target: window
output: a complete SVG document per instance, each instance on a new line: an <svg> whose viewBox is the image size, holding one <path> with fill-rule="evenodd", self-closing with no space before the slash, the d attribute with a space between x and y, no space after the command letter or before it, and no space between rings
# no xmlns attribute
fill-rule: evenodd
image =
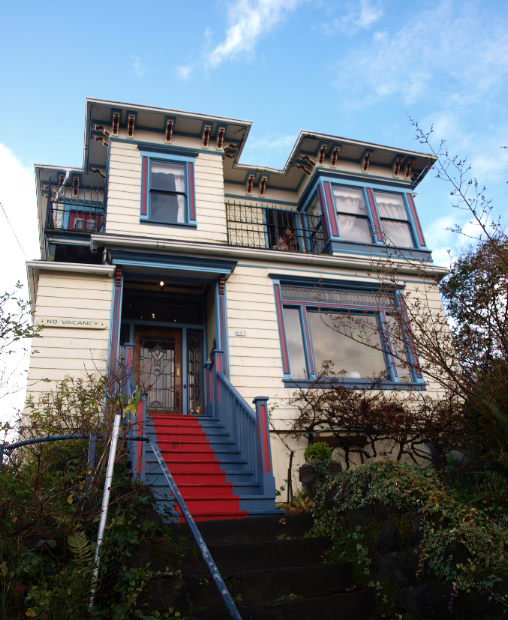
<svg viewBox="0 0 508 620"><path fill-rule="evenodd" d="M185 223L185 205L186 201L185 182L185 165L155 161L150 161L150 178L149 219L162 222L175 223Z"/></svg>
<svg viewBox="0 0 508 620"><path fill-rule="evenodd" d="M423 383L421 374L414 359L411 336L406 325L406 319L397 309L403 301L397 299L398 292L379 291L348 285L342 288L315 286L303 286L298 283L285 282L276 286L276 299L281 299L278 308L281 331L281 343L284 362L284 380L294 382L310 381L315 378L325 360L332 360L335 372L341 374L341 380L346 383L366 385L374 379L390 384ZM334 322L339 330L333 328Z"/></svg>
<svg viewBox="0 0 508 620"><path fill-rule="evenodd" d="M338 218L339 230L341 239L348 241L353 241L365 243L371 243L372 238L369 218L362 189L356 189L338 186L334 186L333 191Z"/></svg>
<svg viewBox="0 0 508 620"><path fill-rule="evenodd" d="M308 243L310 252L318 254L322 253L325 248L322 210L318 194L316 195L307 211L306 215L308 224Z"/></svg>
<svg viewBox="0 0 508 620"><path fill-rule="evenodd" d="M291 375L292 379L307 379L306 361L302 336L302 330L300 316L300 310L296 307L294 308L284 307L284 316L288 353L290 361Z"/></svg>
<svg viewBox="0 0 508 620"><path fill-rule="evenodd" d="M386 245L387 244L402 247L414 247L414 245L411 228L402 195L376 191L374 193Z"/></svg>
<svg viewBox="0 0 508 620"><path fill-rule="evenodd" d="M140 145L138 148L142 151L142 181L140 218L142 223L159 224L159 225L196 227L194 179L194 166L196 153L179 154L178 150L174 153L162 148L158 150L154 148L154 152L149 151Z"/></svg>
<svg viewBox="0 0 508 620"><path fill-rule="evenodd" d="M334 363L334 372L346 371L345 377L352 379L360 379L378 377L386 372L386 366L380 342L378 322L375 315L364 315L358 316L359 321L349 320L350 315L345 314L341 323L345 328L346 335L332 329L334 323L330 317L315 311L308 311L308 319L312 342L312 347L316 370L321 368L323 361L330 360ZM366 342L371 346L366 346L361 342ZM378 350L369 347L378 347Z"/></svg>

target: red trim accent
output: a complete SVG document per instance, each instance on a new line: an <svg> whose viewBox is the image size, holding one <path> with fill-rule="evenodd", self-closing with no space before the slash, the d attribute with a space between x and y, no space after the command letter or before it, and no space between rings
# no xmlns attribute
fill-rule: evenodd
<svg viewBox="0 0 508 620"><path fill-rule="evenodd" d="M259 192L260 196L264 196L267 181L266 177L263 177L261 180Z"/></svg>
<svg viewBox="0 0 508 620"><path fill-rule="evenodd" d="M139 402L137 410L137 435L142 437L143 429L143 402ZM142 472L142 442L137 440L137 465L136 467L138 476L140 476Z"/></svg>
<svg viewBox="0 0 508 620"><path fill-rule="evenodd" d="M367 192L374 221L376 230L376 235L381 243L383 239L379 220L371 188L367 188Z"/></svg>
<svg viewBox="0 0 508 620"><path fill-rule="evenodd" d="M76 196L78 195L79 179L78 177L74 177L73 180L73 195Z"/></svg>
<svg viewBox="0 0 508 620"><path fill-rule="evenodd" d="M166 142L171 142L173 129L173 121L169 120L167 121L166 130L166 139L165 137Z"/></svg>
<svg viewBox="0 0 508 620"><path fill-rule="evenodd" d="M254 181L255 175L249 175L247 183L247 189L246 187L247 194L251 194L252 192L253 183Z"/></svg>
<svg viewBox="0 0 508 620"><path fill-rule="evenodd" d="M116 113L113 113L113 118L112 135L117 136L119 132L119 126L120 118L119 120L120 115L118 112L114 112Z"/></svg>
<svg viewBox="0 0 508 620"><path fill-rule="evenodd" d="M193 222L196 218L195 211L194 184L194 170L193 163L189 163L189 175L190 197L190 218Z"/></svg>
<svg viewBox="0 0 508 620"><path fill-rule="evenodd" d="M211 129L211 126L205 126L203 134L203 145L204 147L208 147L209 142L209 138Z"/></svg>
<svg viewBox="0 0 508 620"><path fill-rule="evenodd" d="M411 173L412 166L414 162L414 159L410 159L406 165L405 174L405 178L407 179L410 177Z"/></svg>
<svg viewBox="0 0 508 620"><path fill-rule="evenodd" d="M385 311L381 311L382 318L385 330L386 338L390 356L392 369L396 378L398 378L398 373L396 365L396 362L391 344L390 335L388 329L388 323Z"/></svg>
<svg viewBox="0 0 508 620"><path fill-rule="evenodd" d="M221 372L221 359L220 355L217 355L216 358L217 372ZM217 389L217 403L220 403L220 381L218 380L216 381Z"/></svg>
<svg viewBox="0 0 508 620"><path fill-rule="evenodd" d="M425 247L425 243L421 229L418 217L416 211L412 195L408 192L407 196L410 206L413 217L414 222L417 230L418 236L421 246Z"/></svg>
<svg viewBox="0 0 508 620"><path fill-rule="evenodd" d="M278 315L279 316L280 332L282 344L283 357L284 367L284 374L289 374L289 367L287 353L287 349L284 331L284 322L282 308L281 304L280 295L279 285L275 285L275 289Z"/></svg>
<svg viewBox="0 0 508 620"><path fill-rule="evenodd" d="M224 128L220 128L218 133L217 142L217 147L218 149L222 149L225 130Z"/></svg>
<svg viewBox="0 0 508 620"><path fill-rule="evenodd" d="M227 350L226 331L225 308L225 298L223 293L219 293L219 310L220 314L221 334L221 348L223 352L224 356L225 366L225 374L227 374Z"/></svg>
<svg viewBox="0 0 508 620"><path fill-rule="evenodd" d="M412 354L416 372L419 377L423 376L419 367L419 362L416 350L412 336L411 328L404 299L400 295L399 298L401 307L406 325L407 330L407 334Z"/></svg>
<svg viewBox="0 0 508 620"><path fill-rule="evenodd" d="M311 348L311 346L309 334L306 312L303 313L305 332L306 332L307 346L307 350L309 353L309 358L311 374L315 373L314 372L314 369L312 361L312 355L310 354Z"/></svg>
<svg viewBox="0 0 508 620"><path fill-rule="evenodd" d="M301 169L306 175L310 176L312 173L305 165L298 163L296 163L295 166L297 169Z"/></svg>
<svg viewBox="0 0 508 620"><path fill-rule="evenodd" d="M334 236L338 236L338 232L336 220L336 215L333 209L333 202L331 197L330 186L331 185L327 182L324 183L328 204L329 213L330 215L332 228Z"/></svg>
<svg viewBox="0 0 508 620"><path fill-rule="evenodd" d="M261 474L263 474L263 452L261 438L261 433L259 419L260 417L258 412L257 416L257 420L258 422L257 427L258 437L259 455L259 459L261 471Z"/></svg>
<svg viewBox="0 0 508 620"><path fill-rule="evenodd" d="M270 466L269 453L268 451L269 449L267 432L266 423L266 405L260 405L260 415L262 427L263 437L264 452L265 462L265 473L270 473Z"/></svg>
<svg viewBox="0 0 508 620"><path fill-rule="evenodd" d="M328 217L329 215L327 209L326 201L324 195L321 184L318 187L318 192L321 208L323 214L323 218L326 238L330 237Z"/></svg>
<svg viewBox="0 0 508 620"><path fill-rule="evenodd" d="M331 166L334 167L335 167L340 149L339 147L335 147L332 152L331 161Z"/></svg>
<svg viewBox="0 0 508 620"><path fill-rule="evenodd" d="M319 155L319 160L318 160L320 165L323 164L326 153L328 147L327 145L323 145L320 150Z"/></svg>
<svg viewBox="0 0 508 620"><path fill-rule="evenodd" d="M362 164L364 173L365 172L367 172L369 165L370 158L371 158L373 153L371 152L367 152L365 156Z"/></svg>
<svg viewBox="0 0 508 620"><path fill-rule="evenodd" d="M301 160L305 161L312 166L315 167L316 163L307 155L301 155L300 158Z"/></svg>
<svg viewBox="0 0 508 620"><path fill-rule="evenodd" d="M143 157L142 172L142 215L147 215L147 206L146 202L147 194L147 157Z"/></svg>
<svg viewBox="0 0 508 620"><path fill-rule="evenodd" d="M94 214L79 212L70 212L68 230L80 230L84 232L98 232L100 228L102 216L99 214ZM82 220L82 224L78 229L75 225L77 220ZM87 226L87 222L95 222L94 226Z"/></svg>
<svg viewBox="0 0 508 620"><path fill-rule="evenodd" d="M131 115L128 116L128 125L127 129L128 137L132 138L134 134L134 130L135 116L131 114Z"/></svg>
<svg viewBox="0 0 508 620"><path fill-rule="evenodd" d="M132 358L132 352L131 348L128 348L127 355L127 365L128 367L131 366Z"/></svg>

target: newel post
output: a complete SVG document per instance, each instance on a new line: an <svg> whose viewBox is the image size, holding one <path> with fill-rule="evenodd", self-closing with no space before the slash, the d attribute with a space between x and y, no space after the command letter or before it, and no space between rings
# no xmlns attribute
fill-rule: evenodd
<svg viewBox="0 0 508 620"><path fill-rule="evenodd" d="M268 397L259 396L255 398L253 402L255 406L256 414L258 439L260 460L260 481L264 495L275 495L275 480L273 474L269 430L268 407Z"/></svg>

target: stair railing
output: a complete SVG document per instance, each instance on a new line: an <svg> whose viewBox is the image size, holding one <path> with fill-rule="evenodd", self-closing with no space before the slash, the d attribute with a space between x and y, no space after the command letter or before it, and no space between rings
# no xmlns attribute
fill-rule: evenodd
<svg viewBox="0 0 508 620"><path fill-rule="evenodd" d="M231 618L235 620L242 620L242 619L227 587L193 518L184 501L155 441L148 439L154 454L161 468L162 472L179 507L189 527L204 560L213 579L213 581L222 599Z"/></svg>
<svg viewBox="0 0 508 620"><path fill-rule="evenodd" d="M273 474L270 444L267 397L256 397L253 402L255 406L255 411L251 408L222 371L223 365L223 352L215 349L212 354L212 360L205 363L206 375L206 399L205 414L219 421L230 435L236 446L241 452L243 459L247 461L249 469L254 472L255 480L261 485L262 494L275 496L275 480Z"/></svg>

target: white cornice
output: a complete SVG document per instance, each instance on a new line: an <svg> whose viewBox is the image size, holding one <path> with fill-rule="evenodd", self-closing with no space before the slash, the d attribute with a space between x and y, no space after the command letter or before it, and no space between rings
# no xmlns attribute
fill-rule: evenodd
<svg viewBox="0 0 508 620"><path fill-rule="evenodd" d="M401 273L423 273L431 277L442 277L448 273L447 268L441 267L415 260L393 259L373 256L367 257L340 255L320 255L297 253L288 253L272 250L239 247L215 244L186 242L175 240L165 240L142 237L101 234L93 234L91 238L91 250L96 251L100 246L111 247L121 247L133 249L141 249L203 255L203 254L233 258L241 258L255 260L318 266L337 267L352 269L388 271L395 269Z"/></svg>

